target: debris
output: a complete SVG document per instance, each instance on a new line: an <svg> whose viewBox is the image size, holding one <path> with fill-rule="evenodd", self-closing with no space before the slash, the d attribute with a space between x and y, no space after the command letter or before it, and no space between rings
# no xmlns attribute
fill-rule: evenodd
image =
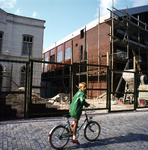
<svg viewBox="0 0 148 150"><path fill-rule="evenodd" d="M116 102L115 101L111 101L112 106L113 105L116 105Z"/></svg>

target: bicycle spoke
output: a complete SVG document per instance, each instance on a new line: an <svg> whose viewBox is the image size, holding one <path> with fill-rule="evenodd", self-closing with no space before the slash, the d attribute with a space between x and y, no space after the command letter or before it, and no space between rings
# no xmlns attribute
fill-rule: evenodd
<svg viewBox="0 0 148 150"><path fill-rule="evenodd" d="M84 131L84 135L87 140L92 141L96 140L98 137L100 133L100 127L98 123L94 121L90 122L89 122L86 127Z"/></svg>
<svg viewBox="0 0 148 150"><path fill-rule="evenodd" d="M68 137L69 132L68 129L67 129L63 126L57 126L53 131L51 134L50 139L50 143L53 148L58 149L63 148L67 143L69 139L69 135Z"/></svg>

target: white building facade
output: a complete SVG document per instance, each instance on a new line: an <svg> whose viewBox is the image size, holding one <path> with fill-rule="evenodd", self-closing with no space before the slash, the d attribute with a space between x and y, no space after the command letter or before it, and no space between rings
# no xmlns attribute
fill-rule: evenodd
<svg viewBox="0 0 148 150"><path fill-rule="evenodd" d="M42 60L43 40L44 30L45 26L44 28L45 21L43 20L35 19L16 15L8 13L1 9L0 10L0 59L10 60L10 62L2 61L0 61L0 91L14 91L21 87L25 86L25 80L24 75L25 77L25 63L15 63L11 62L11 60L24 61L28 61L28 57L30 52L30 58L36 59L38 60ZM41 78L40 79L41 73L41 64L39 64L34 66L33 81L36 86L39 86Z"/></svg>

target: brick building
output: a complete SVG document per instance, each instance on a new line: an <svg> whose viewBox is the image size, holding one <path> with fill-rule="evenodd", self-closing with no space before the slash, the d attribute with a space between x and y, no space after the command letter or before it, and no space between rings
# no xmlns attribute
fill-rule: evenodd
<svg viewBox="0 0 148 150"><path fill-rule="evenodd" d="M68 63L83 63L87 62L88 64L109 65L110 69L120 70L124 70L126 64L129 59L130 61L128 68L131 69L135 69L135 63L132 52L133 49L136 53L140 63L142 64L140 68L144 71L148 71L147 64L148 59L147 44L147 33L148 35L147 28L148 20L146 16L148 15L148 5L139 7L131 8L127 10L118 10L114 8L114 13L113 11L114 16L112 18L112 11L105 15L100 17L72 33L59 41L56 42L52 45L43 50L43 59L47 61L55 62ZM81 76L78 82L85 81L89 78L89 81L87 87L90 88L106 88L106 73L103 68L104 74L99 71L100 73L88 75L90 71L97 71L97 69L92 67L92 69L89 69L87 73L87 77ZM49 73L54 72L60 68L47 64L45 64L42 69L43 73L46 77L48 76L47 72ZM121 75L112 75L112 82L113 80L112 89L115 91ZM96 97L103 93L102 91L100 92L94 91L89 93L92 98ZM87 68L80 70L81 73L86 72Z"/></svg>

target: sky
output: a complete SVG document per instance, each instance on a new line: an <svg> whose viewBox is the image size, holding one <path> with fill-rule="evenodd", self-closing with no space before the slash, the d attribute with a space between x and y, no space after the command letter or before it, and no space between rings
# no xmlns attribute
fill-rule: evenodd
<svg viewBox="0 0 148 150"><path fill-rule="evenodd" d="M98 18L98 8L100 8L100 16L101 16L109 12L107 8L111 9L112 3L112 1L113 1L114 7L118 9L123 9L135 7L139 6L148 5L148 0L5 0L0 0L0 8L7 12L7 13L11 13L17 15L33 18L38 19L44 20L46 21L45 25L44 34L43 49L44 49L65 37L80 28L86 25L92 21Z"/></svg>

